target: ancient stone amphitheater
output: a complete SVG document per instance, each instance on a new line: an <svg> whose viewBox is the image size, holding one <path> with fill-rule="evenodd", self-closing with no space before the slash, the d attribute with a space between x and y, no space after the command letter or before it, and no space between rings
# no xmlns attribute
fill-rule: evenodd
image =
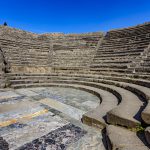
<svg viewBox="0 0 150 150"><path fill-rule="evenodd" d="M144 24L122 29L112 30L106 33L69 34L57 33L43 34L39 35L8 27L0 26L0 120L0 150L57 150L65 149L78 150L146 150L150 149L150 78L150 22Z"/></svg>

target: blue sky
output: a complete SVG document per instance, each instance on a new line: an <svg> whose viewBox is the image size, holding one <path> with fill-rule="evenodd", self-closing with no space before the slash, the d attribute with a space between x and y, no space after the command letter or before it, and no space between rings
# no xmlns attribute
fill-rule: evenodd
<svg viewBox="0 0 150 150"><path fill-rule="evenodd" d="M0 0L0 24L2 24L5 20L9 26L29 31L38 33L53 32L76 33L88 32L97 31L105 31L116 28L121 28L130 26L150 21L150 0Z"/></svg>

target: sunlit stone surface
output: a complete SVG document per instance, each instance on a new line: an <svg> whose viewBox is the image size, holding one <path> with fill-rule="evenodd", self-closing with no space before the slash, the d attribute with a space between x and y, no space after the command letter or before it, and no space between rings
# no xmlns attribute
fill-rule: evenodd
<svg viewBox="0 0 150 150"><path fill-rule="evenodd" d="M87 92L75 89L54 87L50 87L48 88L33 88L13 90L11 91L0 92L0 135L4 144L2 148L4 150L8 148L8 146L10 150L19 150L36 149L40 150L73 149L95 149L99 148L101 150L105 149L102 143L102 138L101 131L96 129L91 128L81 123L81 118L84 113L93 109L98 106L100 102L99 98Z"/></svg>

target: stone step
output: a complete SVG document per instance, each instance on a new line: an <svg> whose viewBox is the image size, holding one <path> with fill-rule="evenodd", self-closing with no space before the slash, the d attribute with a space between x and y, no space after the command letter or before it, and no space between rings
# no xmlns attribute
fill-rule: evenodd
<svg viewBox="0 0 150 150"><path fill-rule="evenodd" d="M107 73L104 73L100 75L88 74L83 74L77 73L79 74L74 74L58 73L60 74L56 73L38 73L40 74L36 73L9 73L7 74L10 80L11 79L24 79L37 77L38 78L39 76L39 80L41 78L54 76L54 77L56 76L63 77L67 76L65 77L73 77L90 78L101 79L106 78L104 79L110 80L123 81L125 82L138 84L143 86L150 87L150 84L148 80L146 80L142 79L142 77L146 79L147 78L148 78L148 76L147 74L147 77L145 76L142 75L138 77L134 77L134 74L127 74L123 76L124 75L120 73L112 75Z"/></svg>
<svg viewBox="0 0 150 150"><path fill-rule="evenodd" d="M148 67L136 67L135 70L135 72L141 72L142 73L143 72L150 73L150 68Z"/></svg>
<svg viewBox="0 0 150 150"><path fill-rule="evenodd" d="M127 58L123 58L125 59L116 59L112 60L114 59L110 60L112 59L106 60L96 59L98 60L95 59L94 63L96 64L100 63L107 64L115 63L113 64L120 63L120 64L127 63L131 63L132 61Z"/></svg>
<svg viewBox="0 0 150 150"><path fill-rule="evenodd" d="M114 95L109 92L103 90L100 95L101 95L102 101L100 105L96 108L95 109L84 114L83 115L82 119L83 123L87 124L87 125L96 127L100 128L104 128L105 127L107 122L106 117L107 112L116 107L118 103L118 101Z"/></svg>
<svg viewBox="0 0 150 150"><path fill-rule="evenodd" d="M132 56L136 56L142 54L139 52L135 52L137 53L129 53L131 54L127 53L121 54L116 54L112 53L111 55L109 54L105 55L107 54L103 55L105 54L100 55L96 55L95 58L104 57L108 58L111 57L116 57L121 56L119 57L126 56L126 57L129 56L127 57Z"/></svg>
<svg viewBox="0 0 150 150"><path fill-rule="evenodd" d="M150 79L150 74L146 73L148 74L141 74L125 73L127 74L116 72L104 72L106 71L102 72L98 73L98 72L91 71L84 69L86 70L81 69L83 70L78 70L80 71L73 73L75 72L70 72L69 70L69 74L65 72L61 71L63 72L56 72L44 74L45 73L36 74L38 73L19 73L21 72L15 73L8 73L8 75L13 76L24 76L22 75L31 76L39 76L43 75L41 76L46 75L46 76L49 75L59 75L63 76L61 75L65 76L63 75L67 76L69 75L72 76L89 76L93 77L94 75L94 78L98 76L107 76L111 77L115 78L114 77L122 78L126 79L125 78L131 79L129 78L135 79L133 78L138 79L140 80L141 78L142 80L145 79ZM144 85L146 83L145 81Z"/></svg>
<svg viewBox="0 0 150 150"><path fill-rule="evenodd" d="M104 71L108 72L106 71L113 72L125 73L129 71L126 69L112 68L108 68L104 67L106 68L90 68L90 71L94 71L97 72L95 71L99 72L100 75L102 70L104 73Z"/></svg>
<svg viewBox="0 0 150 150"><path fill-rule="evenodd" d="M111 150L149 150L149 148L145 140L145 138L142 134L138 134L138 137L136 132L133 132L124 128L118 127L113 125L109 125L106 129L106 133L107 139L108 149ZM143 142L144 140L144 144ZM140 137L142 138L139 138Z"/></svg>
<svg viewBox="0 0 150 150"><path fill-rule="evenodd" d="M146 33L143 34L142 32L140 33L136 34L138 35L132 35L132 33L129 37L127 36L116 38L106 38L110 40L108 42L112 43L115 42L116 44L116 42L120 43L126 41L124 42L133 40L136 41L150 40L148 39L150 38L149 35ZM146 31L147 33L149 29L146 29ZM115 37L117 37L116 34Z"/></svg>
<svg viewBox="0 0 150 150"><path fill-rule="evenodd" d="M125 50L130 49L132 49L133 50L137 48L139 49L143 49L147 47L149 43L147 40L144 44L144 42L142 43L139 42L135 43L125 43L127 42L119 44L118 45L114 43L106 45L106 44L101 45L98 50L100 50L104 48L108 50L119 49L117 50L121 49L119 50L123 49L127 49Z"/></svg>
<svg viewBox="0 0 150 150"><path fill-rule="evenodd" d="M108 43L105 43L101 46L105 47L110 48L114 47L120 49L118 48L122 48L126 46L126 47L130 47L134 46L141 47L147 46L149 43L149 39L145 39L147 40L137 41L133 41L132 43L130 42L125 42L127 41L123 42L124 41L117 43L114 41L111 43L110 44L108 39L107 42Z"/></svg>
<svg viewBox="0 0 150 150"><path fill-rule="evenodd" d="M94 68L100 68L98 67L103 68L114 68L117 69L115 68L120 69L127 69L127 65L121 64L122 65L118 64L93 64L89 67Z"/></svg>
<svg viewBox="0 0 150 150"><path fill-rule="evenodd" d="M150 39L150 38L145 39L147 38L143 39L145 38L141 39L137 39L139 40L131 39L133 40L129 39L130 40L122 39L121 41L113 40L113 41L109 39L107 40L105 40L105 41L102 45L106 47L110 47L115 46L119 48L120 47L126 46L139 45L137 46L142 45L143 46L148 44L148 42Z"/></svg>
<svg viewBox="0 0 150 150"><path fill-rule="evenodd" d="M144 50L145 46L146 45L142 46L137 46L133 47L131 46L127 46L121 45L123 46L118 48L111 46L113 47L106 47L102 45L102 47L101 45L97 51L101 53L106 53L104 52L108 53L106 52L111 53L115 51L120 51L118 52L125 51L129 51L130 49L131 52L137 50Z"/></svg>
<svg viewBox="0 0 150 150"><path fill-rule="evenodd" d="M129 35L131 36L117 37L118 33L117 36L116 33L113 38L110 38L109 36L109 41L115 41L113 40L117 41L124 40L128 40L132 39L135 40L141 38L139 39L144 38L144 39L150 36L147 36L147 31L148 33L149 28L147 29L146 30L144 26L143 28L139 28L141 29L137 32L132 32L134 33ZM115 32L117 33L117 31L114 31L113 30L113 34L112 32L111 30L111 35L114 34L114 32ZM143 32L144 28L146 33L143 33ZM131 29L134 31L135 31L135 28Z"/></svg>
<svg viewBox="0 0 150 150"><path fill-rule="evenodd" d="M142 67L149 67L150 65L150 61L146 61L148 62L140 63L141 68Z"/></svg>
<svg viewBox="0 0 150 150"><path fill-rule="evenodd" d="M49 98L46 98L39 101L39 102L52 108L65 114L65 115L69 115L70 116L74 119L79 120L81 120L82 116L85 112L84 111L74 107L70 106L67 105L63 103L53 99Z"/></svg>
<svg viewBox="0 0 150 150"><path fill-rule="evenodd" d="M144 52L144 49L146 49L148 45L141 46L137 45L131 46L132 45L128 46L124 46L124 45L121 47L116 47L114 46L110 47L104 46L98 47L100 48L96 51L100 54L101 53L102 55L102 53L106 54L113 53L117 54L121 54L122 51L122 55L124 53L128 53L129 50L130 52L129 53Z"/></svg>
<svg viewBox="0 0 150 150"><path fill-rule="evenodd" d="M104 79L103 77L103 82L107 83L108 84L118 85L118 86L131 90L131 91L136 93L140 98L141 95L144 99L144 100L147 104L145 107L143 104L143 108L145 108L141 113L140 111L141 115L141 116L143 120L145 123L150 125L150 88L148 88L144 86L140 86L143 85L146 81L142 82L143 81L139 82L135 80L134 79L134 83L137 83L135 84L122 82L112 81L112 80L111 78L108 82L108 80L104 80ZM148 87L150 86L150 82L147 81L147 84ZM141 85L136 85L136 84L140 84Z"/></svg>
<svg viewBox="0 0 150 150"><path fill-rule="evenodd" d="M118 85L122 87L130 87L130 90L134 91L138 91L135 93L139 93L139 96L143 95L142 96L147 100L149 100L150 94L149 90L150 86L150 81L147 80L137 79L126 77L117 77L102 75L90 75L78 74L74 75L66 74L25 74L27 75L21 74L16 75L14 74L10 74L12 75L8 78L13 81L12 82L12 83L15 82L19 83L25 82L29 80L30 81L34 80L34 79L38 81L42 80L46 80L59 79L57 78L64 80L70 79L77 80L93 81L98 82L102 79L106 82L106 81L112 84L114 84Z"/></svg>
<svg viewBox="0 0 150 150"><path fill-rule="evenodd" d="M103 90L91 87L90 87L86 88L88 87L81 85L83 86L79 85L70 85L69 83L69 86L75 87L88 89L89 88L89 90L93 90L93 93L97 92L102 97L102 101L100 106L99 106L94 110L83 115L82 121L87 124L90 125L95 126L100 128L104 128L106 124L104 117L106 118L106 114L109 110L113 109L116 105L117 107L118 101L115 96L108 92ZM27 84L38 83L41 81L37 80L38 81L28 80L24 81L24 82L20 80L21 81L14 81L18 84ZM45 79L45 83L49 83L46 81ZM43 82L44 81L40 82L43 83Z"/></svg>
<svg viewBox="0 0 150 150"><path fill-rule="evenodd" d="M147 127L145 130L145 136L148 144L150 145L150 127Z"/></svg>
<svg viewBox="0 0 150 150"><path fill-rule="evenodd" d="M96 58L95 56L93 60L95 63L97 61L101 61L99 60L104 61L108 60L106 61L115 60L113 61L117 60L116 61L118 60L122 60L126 59L130 60L130 61L134 59L138 56L140 55L127 56L129 55L125 56L121 56L109 57L101 57L101 56Z"/></svg>
<svg viewBox="0 0 150 150"><path fill-rule="evenodd" d="M68 84L52 83L54 82L50 83L46 82L48 83L34 84L22 84L17 87L29 87L34 86L32 87L39 86L54 86L71 87L80 89L84 90L83 89L91 93L93 93L97 95L101 96L101 103L97 108L90 112L83 114L82 121L87 124L93 126L100 128L104 128L106 125L106 119L105 121L107 111L111 110L112 109L117 106L118 102L118 99L112 94L111 93L104 90L102 90L99 88L106 89L106 87L98 86L100 87L91 87L87 85L86 86L84 85ZM112 90L110 89L109 89L110 91ZM115 92L114 90L113 92Z"/></svg>
<svg viewBox="0 0 150 150"><path fill-rule="evenodd" d="M123 76L121 73L120 75L114 74L114 76L112 75L110 75L106 73L100 75L88 74L90 75L82 74L68 74L62 73L56 74L58 73L42 74L25 74L19 73L17 74L10 74L11 78L9 79L27 79L27 77L31 78L35 76L35 77L44 78L44 77L48 78L48 77L50 78L54 76L55 77L56 75L56 77L58 76L64 78L65 76L68 77L76 77L87 78L104 79L110 80L123 81L125 82L138 84L143 86L150 87L150 84L148 80L138 79L140 78L142 78L142 76L141 76L138 78L136 77L135 79L134 74L130 74ZM148 78L148 76L143 76L143 77L144 78Z"/></svg>
<svg viewBox="0 0 150 150"><path fill-rule="evenodd" d="M122 99L121 103L120 105L109 112L107 114L107 120L109 123L118 124L124 126L131 127L129 128L136 127L139 123L140 125L141 119L141 115L139 112L141 106L142 108L143 104L136 95L129 91L125 89L111 85L103 84L104 83L99 83L84 81L65 80L52 80L54 79L50 80L44 81L44 83L64 83L73 84L71 83L77 84L93 86L101 86L99 85L107 86L107 88L111 88L121 95ZM13 88L17 87L17 83L16 85L12 85ZM34 81L30 81L33 82L30 84L34 83ZM39 82L42 83L43 83L43 81ZM35 83L37 82L39 81L35 81ZM136 118L133 117L136 116ZM100 80L99 82L101 82Z"/></svg>
<svg viewBox="0 0 150 150"><path fill-rule="evenodd" d="M135 52L143 52L143 49L137 49L133 50L124 50L126 51L120 50L115 50L111 52L106 52L108 51L105 52L97 51L97 54L103 54L101 55L108 54L121 54L128 53L129 54Z"/></svg>

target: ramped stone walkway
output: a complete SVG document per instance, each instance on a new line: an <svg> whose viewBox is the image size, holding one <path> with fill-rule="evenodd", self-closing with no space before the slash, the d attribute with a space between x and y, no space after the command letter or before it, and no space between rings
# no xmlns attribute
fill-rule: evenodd
<svg viewBox="0 0 150 150"><path fill-rule="evenodd" d="M81 122L81 118L83 114L97 107L100 102L99 98L87 92L75 89L55 87L49 87L45 88L41 87L42 88L32 88L12 90L9 89L5 91L0 91L0 141L2 146L1 149L6 150L8 149L13 150L25 150L29 149L42 150L57 150L68 149L77 150L81 149L88 150L105 150L102 140L101 130L94 129L82 124Z"/></svg>

